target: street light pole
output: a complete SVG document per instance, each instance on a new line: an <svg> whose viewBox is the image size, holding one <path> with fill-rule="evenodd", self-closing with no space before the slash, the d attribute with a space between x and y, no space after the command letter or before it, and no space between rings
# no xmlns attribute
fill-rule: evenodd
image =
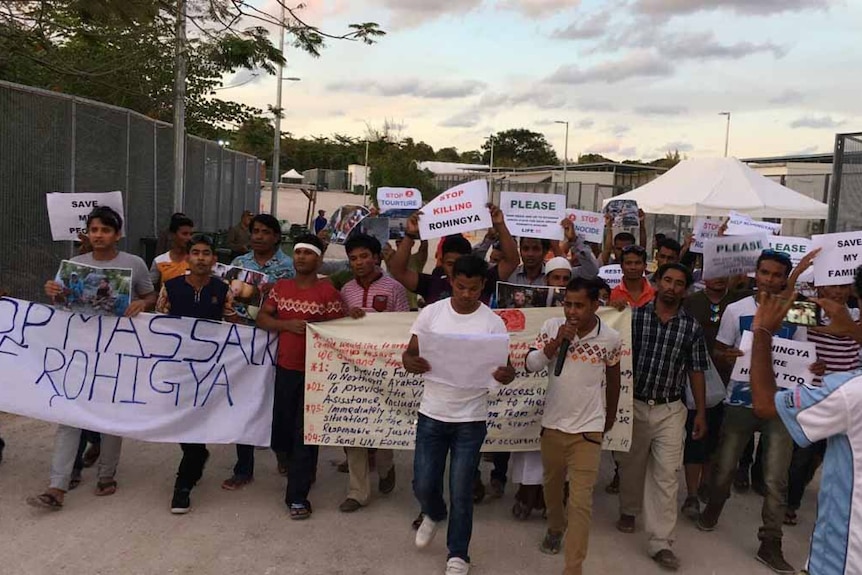
<svg viewBox="0 0 862 575"><path fill-rule="evenodd" d="M719 115L727 116L726 127L725 144L724 153L724 157L728 157L729 139L729 134L731 118L731 112L720 112Z"/></svg>
<svg viewBox="0 0 862 575"><path fill-rule="evenodd" d="M369 181L369 168L368 164L369 154L369 141L367 137L366 140L364 166L365 175L364 182L363 206L367 206L368 199Z"/></svg>
<svg viewBox="0 0 862 575"><path fill-rule="evenodd" d="M281 15L279 27L279 51L282 56L282 61L279 63L277 73L277 86L274 130L273 159L272 184L270 208L270 213L278 220L277 204L278 206L278 190L280 166L280 127L282 99L282 87L284 42L285 6L281 4Z"/></svg>
<svg viewBox="0 0 862 575"><path fill-rule="evenodd" d="M184 212L184 178L185 156L185 107L187 64L188 52L186 30L186 0L177 0L177 16L176 20L174 98L174 140L173 145L174 169L173 212Z"/></svg>
<svg viewBox="0 0 862 575"><path fill-rule="evenodd" d="M564 154L563 173L564 192L567 196L568 191L567 186L567 175L568 153L569 129L569 121L555 121L556 124L565 124L566 129L565 134Z"/></svg>

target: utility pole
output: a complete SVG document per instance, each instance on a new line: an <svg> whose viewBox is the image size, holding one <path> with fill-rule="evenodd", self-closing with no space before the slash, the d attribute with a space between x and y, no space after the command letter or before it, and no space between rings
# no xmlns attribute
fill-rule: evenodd
<svg viewBox="0 0 862 575"><path fill-rule="evenodd" d="M368 201L369 183L369 168L368 164L369 158L369 141L366 137L365 155L364 164L364 170L365 174L364 183L363 206L367 206Z"/></svg>
<svg viewBox="0 0 862 575"><path fill-rule="evenodd" d="M282 62L278 64L276 102L274 128L273 161L272 182L272 186L270 208L270 214L278 219L278 193L280 177L280 129L282 109L282 98L284 39L285 7L282 3L281 8L281 16L279 30L279 51L282 56Z"/></svg>
<svg viewBox="0 0 862 575"><path fill-rule="evenodd" d="M555 123L560 124L565 124L566 129L565 132L564 158L563 167L563 173L564 193L568 196L567 179L568 148L569 134L569 121L555 121Z"/></svg>
<svg viewBox="0 0 862 575"><path fill-rule="evenodd" d="M723 115L727 117L726 125L725 146L724 153L724 157L728 157L729 139L729 134L731 119L731 112L722 112L718 115Z"/></svg>
<svg viewBox="0 0 862 575"><path fill-rule="evenodd" d="M186 12L186 0L177 0L177 13L175 29L175 64L174 99L174 141L173 146L174 168L173 212L184 212L184 178L185 156L185 108L187 61Z"/></svg>

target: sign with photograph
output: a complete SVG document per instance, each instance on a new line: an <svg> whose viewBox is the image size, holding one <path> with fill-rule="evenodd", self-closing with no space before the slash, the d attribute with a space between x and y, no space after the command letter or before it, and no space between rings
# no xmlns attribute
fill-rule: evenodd
<svg viewBox="0 0 862 575"><path fill-rule="evenodd" d="M60 264L54 281L63 287L63 296L56 301L61 309L86 316L101 315L109 315L122 316L131 301L132 270L125 268L100 268L64 259Z"/></svg>

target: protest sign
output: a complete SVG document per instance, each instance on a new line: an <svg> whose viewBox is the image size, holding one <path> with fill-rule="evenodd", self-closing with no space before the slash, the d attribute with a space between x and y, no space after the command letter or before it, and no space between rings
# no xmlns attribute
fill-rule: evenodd
<svg viewBox="0 0 862 575"><path fill-rule="evenodd" d="M99 268L68 260L62 260L54 280L63 287L63 293L57 304L67 311L89 315L123 315L131 300L132 270L127 268Z"/></svg>
<svg viewBox="0 0 862 575"><path fill-rule="evenodd" d="M490 213L487 207L488 199L487 181L483 180L475 180L451 188L435 198L423 208L419 221L420 237L425 240L492 227Z"/></svg>
<svg viewBox="0 0 862 575"><path fill-rule="evenodd" d="M500 207L505 215L507 227L514 237L525 237L558 240L564 240L564 231L560 223L566 216L566 196L560 195L501 191Z"/></svg>
<svg viewBox="0 0 862 575"><path fill-rule="evenodd" d="M862 263L862 231L813 235L811 249L822 249L813 262L814 274L814 282L816 286L839 285L853 284L856 271Z"/></svg>
<svg viewBox="0 0 862 575"><path fill-rule="evenodd" d="M718 236L718 232L722 224L720 220L712 220L703 217L696 219L692 232L694 236L693 240L689 249L692 253L703 253L704 245L706 240Z"/></svg>
<svg viewBox="0 0 862 575"><path fill-rule="evenodd" d="M766 234L761 233L756 235L740 236L725 236L708 239L705 243L703 255L703 279L705 280L744 274L755 271L757 261L763 250L768 248L769 244Z"/></svg>
<svg viewBox="0 0 862 575"><path fill-rule="evenodd" d="M737 236L750 235L760 233L765 233L768 235L780 235L782 227L780 223L776 223L756 221L746 215L731 211L727 225L725 235L733 235Z"/></svg>
<svg viewBox="0 0 862 575"><path fill-rule="evenodd" d="M602 266L599 270L598 277L604 280L608 285L612 289L616 287L621 283L623 276L622 267L618 264L609 264L611 265Z"/></svg>
<svg viewBox="0 0 862 575"><path fill-rule="evenodd" d="M386 187L379 187L377 190L377 201L378 207L381 212L392 209L418 209L422 207L422 197L420 191L414 188Z"/></svg>
<svg viewBox="0 0 862 575"><path fill-rule="evenodd" d="M145 441L176 443L237 443L266 446L270 441L277 334L242 325L164 315L141 314L133 318L73 314L37 303L2 297L0 304L0 381L0 410L38 419Z"/></svg>
<svg viewBox="0 0 862 575"><path fill-rule="evenodd" d="M390 238L390 222L389 218L383 217L367 217L361 221L358 227L358 231L362 233L376 238L382 246L386 245ZM353 228L355 233L357 228Z"/></svg>
<svg viewBox="0 0 862 575"><path fill-rule="evenodd" d="M305 440L308 444L412 449L418 408L423 390L423 377L405 372L400 358L410 338L409 331L416 317L415 313L370 314L359 320L345 319L308 325L305 403ZM525 369L525 358L545 320L563 314L559 308L496 311L508 325L510 358L517 372L516 379L508 386L494 385L489 394L488 434L482 451L531 451L539 449L539 436L548 376L547 370L529 374ZM602 308L599 313L603 323L620 332L622 338L621 391L616 423L604 439L604 449L628 451L631 443L632 395L631 313Z"/></svg>
<svg viewBox="0 0 862 575"><path fill-rule="evenodd" d="M263 273L220 263L216 263L212 268L213 275L227 283L234 297L234 307L240 317L255 321L267 289L263 286L271 282L269 277Z"/></svg>
<svg viewBox="0 0 862 575"><path fill-rule="evenodd" d="M93 193L64 193L56 192L46 194L46 200L52 237L53 241L78 241L78 233L86 233L86 223L87 217L92 210L100 206L108 206L115 210L125 220L123 208L123 200L121 191Z"/></svg>
<svg viewBox="0 0 862 575"><path fill-rule="evenodd" d="M604 213L610 215L613 220L613 227L626 229L639 227L640 223L638 203L634 200L621 200L615 199L608 202L604 209Z"/></svg>
<svg viewBox="0 0 862 575"><path fill-rule="evenodd" d="M351 205L345 205L335 211L331 217L325 229L329 234L329 239L330 243L341 245L345 242L355 227L370 213L368 209L363 206Z"/></svg>
<svg viewBox="0 0 862 575"><path fill-rule="evenodd" d="M798 266L803 257L811 250L811 240L805 238L785 236L767 236L771 249L778 252L785 253L790 256L794 268ZM814 273L811 267L801 274L797 281L800 283L806 283L813 282L814 278Z"/></svg>
<svg viewBox="0 0 862 575"><path fill-rule="evenodd" d="M604 238L605 221L603 214L575 209L570 209L566 211L566 217L573 222L576 232L584 241L602 244Z"/></svg>
<svg viewBox="0 0 862 575"><path fill-rule="evenodd" d="M496 307L501 309L510 308L518 309L523 308L546 307L554 307L561 306L565 293L565 287L556 287L525 285L502 282L498 282L496 289Z"/></svg>
<svg viewBox="0 0 862 575"><path fill-rule="evenodd" d="M817 361L815 344L808 342L799 342L783 338L773 337L772 342L772 355L776 386L784 388L792 388L798 385L813 385L815 378L814 374L810 370L810 366ZM730 378L735 381L747 382L750 380L751 354L753 339L752 331L744 331L738 348L745 354L737 358Z"/></svg>

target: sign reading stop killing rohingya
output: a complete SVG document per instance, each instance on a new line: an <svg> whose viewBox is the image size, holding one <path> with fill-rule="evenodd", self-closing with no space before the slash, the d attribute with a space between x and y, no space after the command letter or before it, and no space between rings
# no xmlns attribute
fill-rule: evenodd
<svg viewBox="0 0 862 575"><path fill-rule="evenodd" d="M422 197L420 191L414 188L388 187L379 187L377 191L377 201L379 210L382 212L392 209L418 209L422 207Z"/></svg>
<svg viewBox="0 0 862 575"><path fill-rule="evenodd" d="M506 218L506 224L511 234L516 237L523 237L558 240L564 240L564 231L560 223L566 216L565 207L566 199L564 195L511 192L503 191L501 195L501 208Z"/></svg>
<svg viewBox="0 0 862 575"><path fill-rule="evenodd" d="M436 197L423 208L419 221L420 237L425 240L492 227L489 209L487 208L488 196L487 182L483 180L475 180L451 188Z"/></svg>
<svg viewBox="0 0 862 575"><path fill-rule="evenodd" d="M99 193L66 193L56 192L46 194L46 200L52 237L53 241L78 241L78 233L86 233L86 223L88 215L97 207L104 206L110 207L124 218L122 193L118 191Z"/></svg>

